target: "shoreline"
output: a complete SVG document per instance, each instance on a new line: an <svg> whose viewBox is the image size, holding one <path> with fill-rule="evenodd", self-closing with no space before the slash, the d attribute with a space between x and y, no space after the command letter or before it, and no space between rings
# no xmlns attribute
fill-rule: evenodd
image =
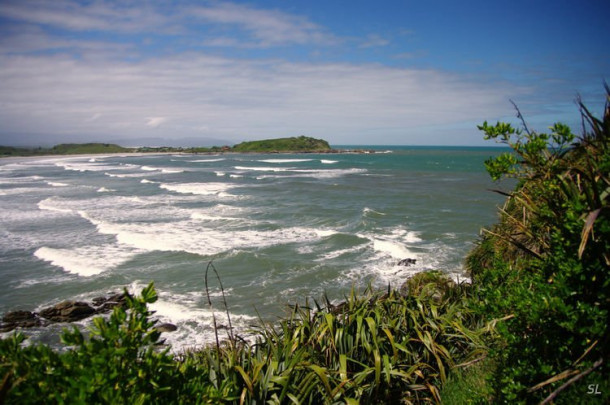
<svg viewBox="0 0 610 405"><path fill-rule="evenodd" d="M148 156L171 155L192 155L196 156L201 155L213 156L226 155L238 155L242 154L249 155L272 155L276 154L280 155L297 154L323 154L327 155L342 154L379 154L388 152L371 149L335 149L328 151L279 151L267 152L263 151L241 152L228 151L210 152L188 152L184 151L166 152L127 152L105 153L69 154L52 154L30 155L0 156L0 162L5 160L32 159L70 158L105 157L131 157Z"/></svg>

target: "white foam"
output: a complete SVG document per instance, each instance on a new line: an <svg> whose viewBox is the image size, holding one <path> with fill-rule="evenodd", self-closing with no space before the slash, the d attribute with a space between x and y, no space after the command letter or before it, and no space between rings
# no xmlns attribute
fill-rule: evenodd
<svg viewBox="0 0 610 405"><path fill-rule="evenodd" d="M357 245L349 248L336 250L325 254L321 257L314 261L323 262L334 259L346 254L349 254L361 251L366 248L367 244L363 245Z"/></svg>
<svg viewBox="0 0 610 405"><path fill-rule="evenodd" d="M306 169L288 168L266 167L251 167L235 166L236 169L244 170L259 171L282 172L287 174L279 175L270 175L258 176L256 179L288 177L310 177L324 179L336 178L352 174L366 174L367 169L354 168L346 169Z"/></svg>
<svg viewBox="0 0 610 405"><path fill-rule="evenodd" d="M223 341L227 336L229 323L226 312L222 310L219 302L216 310L210 309L202 297L196 301L186 294L170 294L161 292L157 301L149 305L150 310L155 311L155 317L160 322L168 322L177 326L177 330L170 333L164 333L162 337L171 347L172 352L179 353L184 350L200 348L214 343L216 338L213 328L214 318L219 329L218 334ZM248 338L247 332L251 324L255 322L257 318L249 315L230 313L230 322L234 329L233 333Z"/></svg>
<svg viewBox="0 0 610 405"><path fill-rule="evenodd" d="M147 251L182 251L205 256L214 255L237 249L268 247L273 245L316 241L335 232L313 228L297 227L282 228L271 230L244 229L240 226L256 223L247 218L238 218L245 222L238 222L240 228L234 230L208 223L226 218L221 209L204 212L196 212L184 211L190 216L181 219L175 215L167 222L144 223L140 222L116 222L104 218L104 211L95 214L79 211L80 215L95 225L99 233L114 236L120 245Z"/></svg>
<svg viewBox="0 0 610 405"><path fill-rule="evenodd" d="M374 210L367 207L364 207L362 211L364 215L368 214L370 213L379 215L384 216L387 214L380 212Z"/></svg>
<svg viewBox="0 0 610 405"><path fill-rule="evenodd" d="M336 160L330 160L322 159L321 162L323 164L334 164L339 162Z"/></svg>
<svg viewBox="0 0 610 405"><path fill-rule="evenodd" d="M171 169L165 168L167 169L161 169L161 172L164 173L169 174L182 173L185 171L181 169Z"/></svg>
<svg viewBox="0 0 610 405"><path fill-rule="evenodd" d="M142 179L141 182L143 184L154 184L158 182L150 181L152 180Z"/></svg>
<svg viewBox="0 0 610 405"><path fill-rule="evenodd" d="M148 171L160 171L161 169L154 167L147 166L143 166L142 165L141 170Z"/></svg>
<svg viewBox="0 0 610 405"><path fill-rule="evenodd" d="M387 254L396 259L413 258L418 257L407 249L403 244L392 241L384 240L373 238L373 246L374 250Z"/></svg>
<svg viewBox="0 0 610 405"><path fill-rule="evenodd" d="M314 229L314 231L318 236L322 238L326 237L331 236L338 233L336 230L324 229Z"/></svg>
<svg viewBox="0 0 610 405"><path fill-rule="evenodd" d="M233 167L237 170L250 171L259 171L280 172L284 172L292 170L294 170L294 168L290 168L270 167L254 167L238 166Z"/></svg>
<svg viewBox="0 0 610 405"><path fill-rule="evenodd" d="M88 246L68 249L66 248L58 248L42 247L36 250L34 254L37 258L48 262L55 266L62 268L64 271L86 277L97 275L112 268L124 263L134 257L136 253L132 249L127 250L122 247L110 245L106 246Z"/></svg>
<svg viewBox="0 0 610 405"><path fill-rule="evenodd" d="M302 162L308 162L314 160L312 159L261 159L263 160L258 160L259 162L270 163L283 163Z"/></svg>
<svg viewBox="0 0 610 405"><path fill-rule="evenodd" d="M65 187L69 186L69 184L58 182L54 182L48 181L47 184L53 187Z"/></svg>
<svg viewBox="0 0 610 405"><path fill-rule="evenodd" d="M419 236L419 233L414 231L409 231L401 227L391 230L390 235L396 239L404 242L413 244L414 243L422 242L422 240Z"/></svg>
<svg viewBox="0 0 610 405"><path fill-rule="evenodd" d="M83 172L89 172L87 171L96 172L104 171L125 170L129 170L132 168L127 166L121 165L107 165L103 163L91 162L84 162L72 161L64 160L55 162L56 166L64 168L65 170Z"/></svg>
<svg viewBox="0 0 610 405"><path fill-rule="evenodd" d="M40 210L44 210L57 212L69 214L73 213L73 210L69 208L64 208L60 206L63 203L55 197L50 197L39 202L37 205Z"/></svg>
<svg viewBox="0 0 610 405"><path fill-rule="evenodd" d="M22 184L29 183L38 182L44 178L40 176L25 176L27 177L22 177L4 178L0 179L0 184L6 184L10 185L15 184Z"/></svg>
<svg viewBox="0 0 610 405"><path fill-rule="evenodd" d="M0 195L15 195L31 193L39 193L45 189L30 187L17 187L19 188L5 189L1 189L0 191Z"/></svg>
<svg viewBox="0 0 610 405"><path fill-rule="evenodd" d="M221 216L209 215L204 213L196 212L191 214L191 219L195 220L212 221L222 221L226 220L231 221L237 221L242 219L240 218L229 217Z"/></svg>
<svg viewBox="0 0 610 405"><path fill-rule="evenodd" d="M215 195L221 197L227 197L232 196L226 192L236 186L225 183L213 183L162 183L159 187L167 190L183 194L208 195Z"/></svg>
<svg viewBox="0 0 610 405"><path fill-rule="evenodd" d="M105 187L102 187L97 190L98 193L109 192L113 192L117 190L111 189L109 189Z"/></svg>
<svg viewBox="0 0 610 405"><path fill-rule="evenodd" d="M151 173L145 172L147 173L137 173L121 174L117 174L105 172L104 175L115 178L135 178L148 176Z"/></svg>
<svg viewBox="0 0 610 405"><path fill-rule="evenodd" d="M210 163L222 161L227 160L224 158L219 158L215 159L207 159L189 160L185 162L192 163Z"/></svg>

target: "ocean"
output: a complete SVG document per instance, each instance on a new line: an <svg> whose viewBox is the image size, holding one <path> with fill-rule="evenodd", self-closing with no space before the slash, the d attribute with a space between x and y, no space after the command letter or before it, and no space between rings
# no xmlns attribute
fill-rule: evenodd
<svg viewBox="0 0 610 405"><path fill-rule="evenodd" d="M207 300L204 278L210 260L220 275L233 327L244 335L262 320L272 322L294 303L303 303L308 299L339 301L353 289L399 287L409 275L428 269L442 270L456 279L465 279L463 260L482 228L495 222L503 198L489 189L496 188L483 168L484 160L501 152L500 148L366 146L378 153L306 154L237 154L195 155L187 154L31 157L0 159L0 315L10 310L38 310L64 300L87 300L127 289L136 293L153 280L160 299L151 306L160 322L174 323L179 330L163 334L174 351L199 347L213 341L212 312ZM53 327L24 330L34 340L56 345L59 331L67 325L58 324ZM221 290L215 277L209 276L209 288L219 323L227 326ZM415 265L398 266L399 260L415 258ZM77 323L85 328L90 319Z"/></svg>

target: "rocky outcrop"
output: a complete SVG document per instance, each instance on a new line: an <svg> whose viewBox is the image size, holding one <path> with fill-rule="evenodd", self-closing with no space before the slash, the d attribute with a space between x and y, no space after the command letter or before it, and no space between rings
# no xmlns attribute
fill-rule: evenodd
<svg viewBox="0 0 610 405"><path fill-rule="evenodd" d="M177 326L173 324L169 323L161 323L163 324L156 325L155 328L158 332L172 332L177 330Z"/></svg>
<svg viewBox="0 0 610 405"><path fill-rule="evenodd" d="M108 313L116 307L126 307L126 295L122 292L105 297L97 297L93 299L91 303L70 300L61 302L55 305L43 309L38 313L20 310L8 312L4 315L0 324L0 332L8 332L16 328L26 328L46 326L51 323L68 322L75 322L89 317L98 314Z"/></svg>
<svg viewBox="0 0 610 405"><path fill-rule="evenodd" d="M406 258L401 260L396 264L399 266L408 266L416 264L416 259L408 258Z"/></svg>
<svg viewBox="0 0 610 405"><path fill-rule="evenodd" d="M2 319L2 323L0 326L0 332L7 332L12 330L18 327L25 328L35 327L42 326L46 323L38 315L34 313L29 311L18 310L16 311L12 311L5 314Z"/></svg>
<svg viewBox="0 0 610 405"><path fill-rule="evenodd" d="M98 314L108 313L116 307L121 307L125 308L127 305L127 297L125 293L118 293L108 296L102 296L94 298L90 303L70 300L61 302L55 305L42 309L39 313L20 310L5 313L0 324L0 333L9 332L17 328L22 328L43 327L53 323L66 323L75 322L89 317ZM162 323L155 326L155 329L159 332L172 332L177 330L177 326L170 323Z"/></svg>
<svg viewBox="0 0 610 405"><path fill-rule="evenodd" d="M65 301L51 307L43 309L40 313L40 316L53 322L75 322L84 319L97 313L96 309L84 302L72 301Z"/></svg>
<svg viewBox="0 0 610 405"><path fill-rule="evenodd" d="M98 313L106 313L112 311L116 307L126 307L126 296L123 292L106 297L98 297L94 298L92 302L95 307Z"/></svg>

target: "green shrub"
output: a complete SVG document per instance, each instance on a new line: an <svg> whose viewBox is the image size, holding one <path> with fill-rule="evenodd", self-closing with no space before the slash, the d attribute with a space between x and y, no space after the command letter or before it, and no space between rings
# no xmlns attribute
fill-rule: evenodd
<svg viewBox="0 0 610 405"><path fill-rule="evenodd" d="M160 351L154 347L160 335L153 327L155 322L149 320L150 313L145 304L154 302L157 297L152 284L143 289L141 298L127 297L128 311L116 307L108 320L96 318L89 338L85 338L79 330L65 331L61 340L72 348L63 352L56 352L43 345L21 347L25 337L19 333L6 340L0 340L0 375L4 375L1 392L6 396L6 403L101 403L124 404L163 403L168 395L173 395L174 379L174 365L167 351Z"/></svg>
<svg viewBox="0 0 610 405"><path fill-rule="evenodd" d="M610 398L610 376L608 371L610 284L610 174L610 90L603 120L596 119L581 103L582 120L589 125L589 131L577 140L568 127L562 124L552 125L550 134L539 134L528 129L516 130L509 125L501 123L491 126L486 123L479 127L489 139L497 139L513 148L512 154L489 160L486 165L492 177L498 179L504 176L518 178L518 185L501 211L500 222L487 231L477 247L466 260L478 295L477 304L482 317L510 317L497 327L501 340L494 352L498 367L493 383L497 400L506 403L537 402L557 393L556 401L563 403L599 402L601 397L587 394L591 387L597 388L605 399Z"/></svg>
<svg viewBox="0 0 610 405"><path fill-rule="evenodd" d="M61 351L54 351L45 346L23 346L23 334L0 341L0 374L3 378L0 390L6 403L110 403L114 404L227 403L308 403L407 403L440 402L439 390L453 366L480 355L482 348L481 331L474 330L474 316L464 305L460 294L449 291L461 287L451 285L439 274L419 278L429 279L429 283L420 282L421 289L406 296L390 290L384 294L367 289L362 296L353 292L341 306L295 306L288 316L275 325L262 325L253 343L231 338L222 344L175 356L158 347L159 337L146 305L157 299L152 283L143 290L141 297L128 297L128 310L116 308L108 320L97 317L88 338L76 329L64 332L62 340L68 347ZM443 288L443 294L432 296L426 292Z"/></svg>

